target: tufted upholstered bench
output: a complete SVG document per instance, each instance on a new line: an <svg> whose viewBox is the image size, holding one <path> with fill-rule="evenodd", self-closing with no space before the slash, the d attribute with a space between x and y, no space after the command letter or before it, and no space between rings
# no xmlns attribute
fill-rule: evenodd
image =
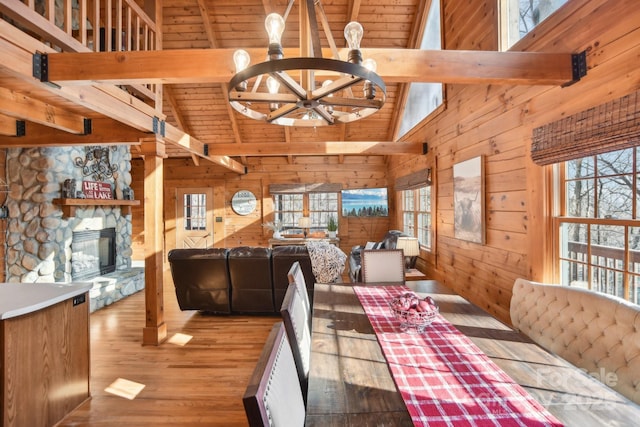
<svg viewBox="0 0 640 427"><path fill-rule="evenodd" d="M554 353L580 368L636 403L640 404L640 307L621 299L578 288L542 284L518 278L514 285L510 309L510 315L513 326L544 348Z"/></svg>

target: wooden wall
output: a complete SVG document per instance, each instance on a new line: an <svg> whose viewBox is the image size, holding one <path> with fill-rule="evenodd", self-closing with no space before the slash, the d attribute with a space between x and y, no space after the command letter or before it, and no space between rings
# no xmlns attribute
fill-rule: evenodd
<svg viewBox="0 0 640 427"><path fill-rule="evenodd" d="M214 235L214 247L255 246L267 246L272 233L263 227L263 223L272 219L273 206L271 196L268 191L270 184L283 183L315 183L319 182L340 183L345 188L362 188L387 187L385 158L381 156L345 156L341 163L336 155L324 157L263 157L248 157L246 164L249 172L241 176L216 165L203 161L196 167L190 159L165 159L164 184L165 253L175 247L176 193L177 188L202 187L214 187L214 199L220 200L222 205L213 215L223 217L223 229ZM352 246L362 244L370 240L380 240L390 226L390 217L378 218L355 218L339 217L340 248L348 254ZM230 205L231 196L240 189L250 190L256 195L258 202L256 210L247 216L240 216L234 213ZM132 173L134 181L143 178L141 167L134 166ZM136 250L135 259L142 259L144 255L140 244ZM134 220L134 240L142 231L135 223L141 219ZM390 210L395 213L391 199Z"/></svg>
<svg viewBox="0 0 640 427"><path fill-rule="evenodd" d="M190 159L166 159L165 164L165 249L175 246L175 188L204 185L212 186L223 201L224 231L214 246L265 245L271 234L260 225L270 219L271 203L267 189L270 183L313 182L340 182L347 188L392 186L398 177L428 167L434 168L435 207L434 224L435 229L434 254L423 254L417 265L430 277L441 281L503 321L509 322L509 307L513 282L519 277L552 282L549 169L532 164L529 153L533 128L622 96L640 88L640 11L635 0L572 0L515 46L512 50L587 53L588 75L579 82L566 88L545 86L452 85L446 86L446 108L409 135L409 139L428 143L430 152L423 156L358 157L346 156L341 164L336 157L285 157L247 158L247 175L237 175L205 162L195 167ZM480 245L454 239L453 164L481 155L485 158L486 244ZM498 50L498 1L475 2L443 0L443 27L445 49ZM340 218L341 247L347 254L353 245L380 238L388 228L400 228L394 191L390 191L392 212L390 218L382 220ZM242 217L235 215L229 205L232 194L240 188L252 190L259 198L258 208L253 215ZM134 242L138 244L141 230L134 221ZM137 175L134 163L134 182Z"/></svg>
<svg viewBox="0 0 640 427"><path fill-rule="evenodd" d="M533 164L530 158L531 133L533 128L630 93L640 87L640 10L636 0L572 0L515 46L513 50L557 52L587 52L588 75L579 82L569 87L488 86L484 85L446 86L446 110L412 134L411 138L429 143L431 157L391 157L389 167L389 181L415 170L436 165L436 254L428 268L428 275L445 283L503 321L509 321L509 305L514 279L521 277L553 282L550 255L551 248L549 212L548 169ZM454 238L453 187L452 170L453 164L483 154L485 163L486 245L465 242ZM497 2L467 2L443 0L445 49L470 49L497 50Z"/></svg>

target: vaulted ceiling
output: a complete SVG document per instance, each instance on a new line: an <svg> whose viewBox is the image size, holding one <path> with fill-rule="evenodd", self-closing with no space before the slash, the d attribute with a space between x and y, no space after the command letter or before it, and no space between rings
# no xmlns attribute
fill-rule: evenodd
<svg viewBox="0 0 640 427"><path fill-rule="evenodd" d="M562 84L572 79L570 55L540 55L488 52L436 51L422 52L418 50L430 1L412 0L326 0L314 3L324 56L331 56L336 50L346 57L343 27L354 19L364 26L363 55L375 58L387 88L386 102L381 110L369 118L346 124L317 127L288 127L268 124L247 118L231 108L227 100L228 81L233 74L232 52L239 47L252 53L252 62L260 62L266 56L267 40L264 28L264 17L271 12L285 13L290 0L165 0L162 12L162 52L133 52L89 53L73 43L65 51L82 53L59 54L50 49L48 70L50 83L42 83L32 78L31 55L47 47L27 36L43 26L37 16L18 0L0 0L0 53L3 58L0 71L0 146L14 146L95 144L134 141L149 135L157 124L149 120L159 113L138 99L135 91L121 92L115 84L129 84L145 92L144 84L163 83L162 112L159 122L170 125L166 137L166 154L173 157L193 156L195 162L203 157L240 172L247 156L342 155L417 153L422 149L418 140L408 143L397 141L397 127L404 110L404 102L409 81L427 81L453 83ZM301 0L296 0L290 9L283 38L286 57L297 54L300 45L299 11ZM17 137L16 119L27 121L27 135ZM86 119L91 119L93 131L85 134ZM44 32L55 35L59 30L53 26ZM324 26L328 28L331 37L325 36Z"/></svg>

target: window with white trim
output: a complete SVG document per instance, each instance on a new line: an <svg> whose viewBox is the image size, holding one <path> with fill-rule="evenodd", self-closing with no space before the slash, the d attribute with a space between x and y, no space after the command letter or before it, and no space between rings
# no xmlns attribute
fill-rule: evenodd
<svg viewBox="0 0 640 427"><path fill-rule="evenodd" d="M311 218L312 230L319 231L326 231L329 218L332 217L338 222L338 193L308 193L309 203L309 217Z"/></svg>
<svg viewBox="0 0 640 427"><path fill-rule="evenodd" d="M501 24L501 38L502 50L507 50L539 24L569 0L501 0L500 6Z"/></svg>
<svg viewBox="0 0 640 427"><path fill-rule="evenodd" d="M274 205L274 219L281 222L284 233L303 233L298 224L299 219L304 216L310 217L311 223L310 232L319 231L327 231L327 226L330 215L338 220L338 192L311 192L307 193L286 193L273 195Z"/></svg>
<svg viewBox="0 0 640 427"><path fill-rule="evenodd" d="M425 185L418 188L405 190L401 191L403 228L403 232L411 236L417 237L422 248L429 251L432 250L432 223L431 200L431 185Z"/></svg>
<svg viewBox="0 0 640 427"><path fill-rule="evenodd" d="M556 241L559 249L557 260L557 279L562 285L580 287L620 297L638 304L640 299L640 148L630 148L568 161L558 165L557 172L559 194L557 198L559 215L555 217Z"/></svg>
<svg viewBox="0 0 640 427"><path fill-rule="evenodd" d="M183 207L184 229L187 230L206 230L206 194L198 193L191 193L189 194L184 194Z"/></svg>
<svg viewBox="0 0 640 427"><path fill-rule="evenodd" d="M275 221L280 222L282 229L285 233L289 230L293 230L298 231L298 221L303 215L304 202L303 198L303 194L278 194L273 196L274 202L274 217Z"/></svg>

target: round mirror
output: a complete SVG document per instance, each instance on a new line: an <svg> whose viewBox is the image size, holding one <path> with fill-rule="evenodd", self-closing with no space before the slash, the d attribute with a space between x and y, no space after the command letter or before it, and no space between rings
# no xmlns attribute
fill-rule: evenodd
<svg viewBox="0 0 640 427"><path fill-rule="evenodd" d="M247 215L254 211L257 203L255 195L251 191L247 190L241 190L236 192L233 196L231 200L231 205L234 212L239 215Z"/></svg>

